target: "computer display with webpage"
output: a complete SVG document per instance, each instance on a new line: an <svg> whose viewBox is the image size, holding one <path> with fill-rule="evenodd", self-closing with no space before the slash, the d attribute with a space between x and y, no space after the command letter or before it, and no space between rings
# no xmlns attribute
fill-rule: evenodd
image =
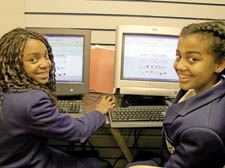
<svg viewBox="0 0 225 168"><path fill-rule="evenodd" d="M44 35L47 39L51 46L53 51L56 70L56 78L57 96L67 96L80 95L89 92L89 75L90 53L90 49L91 35L90 31L86 30L69 29L55 28L34 28L29 30L36 31Z"/></svg>
<svg viewBox="0 0 225 168"><path fill-rule="evenodd" d="M121 94L147 95L154 96L164 96L175 97L179 88L178 82L178 78L174 69L173 68L173 63L176 57L176 51L178 39L179 34L180 30L176 28L166 27L143 26L129 25L122 25L117 27L116 44L116 50L115 75L114 84L115 88L119 88Z"/></svg>

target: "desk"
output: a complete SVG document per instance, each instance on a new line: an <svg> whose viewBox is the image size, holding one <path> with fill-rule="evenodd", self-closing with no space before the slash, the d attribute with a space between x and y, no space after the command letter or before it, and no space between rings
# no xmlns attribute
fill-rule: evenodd
<svg viewBox="0 0 225 168"><path fill-rule="evenodd" d="M126 144L121 134L120 133L119 129L110 128L110 126L109 119L107 115L106 120L106 122L104 127L105 127L109 128L113 136L116 141L122 152L126 158L128 162L132 162L133 161L133 157ZM101 94L92 93L84 95L85 107L86 110L84 111L87 113L93 110L95 106L100 100L101 98L104 94ZM121 99L117 97L113 97L115 98L116 105L117 107L120 103Z"/></svg>
<svg viewBox="0 0 225 168"><path fill-rule="evenodd" d="M121 150L126 158L128 162L132 162L133 161L133 157L128 148L125 142L124 141L124 140L120 133L119 129L116 129L110 128L110 130L114 138L117 142L117 143L119 146Z"/></svg>
<svg viewBox="0 0 225 168"><path fill-rule="evenodd" d="M110 125L108 116L107 116L105 125L103 126L110 130L111 133L114 139L118 145L121 151L126 158L126 159L128 162L132 162L133 161L133 157L122 135L121 136L120 128L110 128ZM85 95L84 100L85 101L86 113L87 113L93 110L95 106L100 100L103 94L96 94L93 93ZM116 102L117 107L120 103L121 99L117 97L115 98Z"/></svg>

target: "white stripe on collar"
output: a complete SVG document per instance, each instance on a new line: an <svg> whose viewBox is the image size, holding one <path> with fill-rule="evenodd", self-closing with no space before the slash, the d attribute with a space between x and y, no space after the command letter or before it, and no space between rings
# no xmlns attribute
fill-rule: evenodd
<svg viewBox="0 0 225 168"><path fill-rule="evenodd" d="M193 90L195 89L192 89L188 90L184 96L180 99L178 103L182 102L190 98L191 97L196 95L195 91ZM211 87L214 87L222 82L223 80L222 79L214 85Z"/></svg>

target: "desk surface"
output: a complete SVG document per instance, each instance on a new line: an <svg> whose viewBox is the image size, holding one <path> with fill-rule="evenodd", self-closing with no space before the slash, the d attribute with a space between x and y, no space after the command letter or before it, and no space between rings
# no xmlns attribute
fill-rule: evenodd
<svg viewBox="0 0 225 168"><path fill-rule="evenodd" d="M106 116L106 124L105 122L104 128L105 128L109 129L114 139L118 145L121 151L124 155L128 162L132 162L133 161L133 157L123 137L120 132L121 130L121 128L111 128L110 125L109 118L107 114ZM109 94L88 93L90 94L84 94L83 98L85 105L85 112L86 114L94 110L96 105L97 104L98 104L102 97L103 96ZM120 106L121 102L121 100L122 96L109 95L109 96L113 96L114 100L115 98L116 106Z"/></svg>

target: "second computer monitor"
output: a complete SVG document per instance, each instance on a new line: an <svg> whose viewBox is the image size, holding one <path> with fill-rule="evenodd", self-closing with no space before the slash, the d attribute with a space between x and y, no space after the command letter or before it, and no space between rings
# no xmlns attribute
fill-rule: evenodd
<svg viewBox="0 0 225 168"><path fill-rule="evenodd" d="M176 58L176 51L180 29L176 28L166 27L146 26L126 25L122 25L117 27L116 46L116 50L115 75L114 84L115 88L119 88L121 94L147 95L154 96L164 96L175 97L179 89L178 78L174 69L173 68L173 63Z"/></svg>

